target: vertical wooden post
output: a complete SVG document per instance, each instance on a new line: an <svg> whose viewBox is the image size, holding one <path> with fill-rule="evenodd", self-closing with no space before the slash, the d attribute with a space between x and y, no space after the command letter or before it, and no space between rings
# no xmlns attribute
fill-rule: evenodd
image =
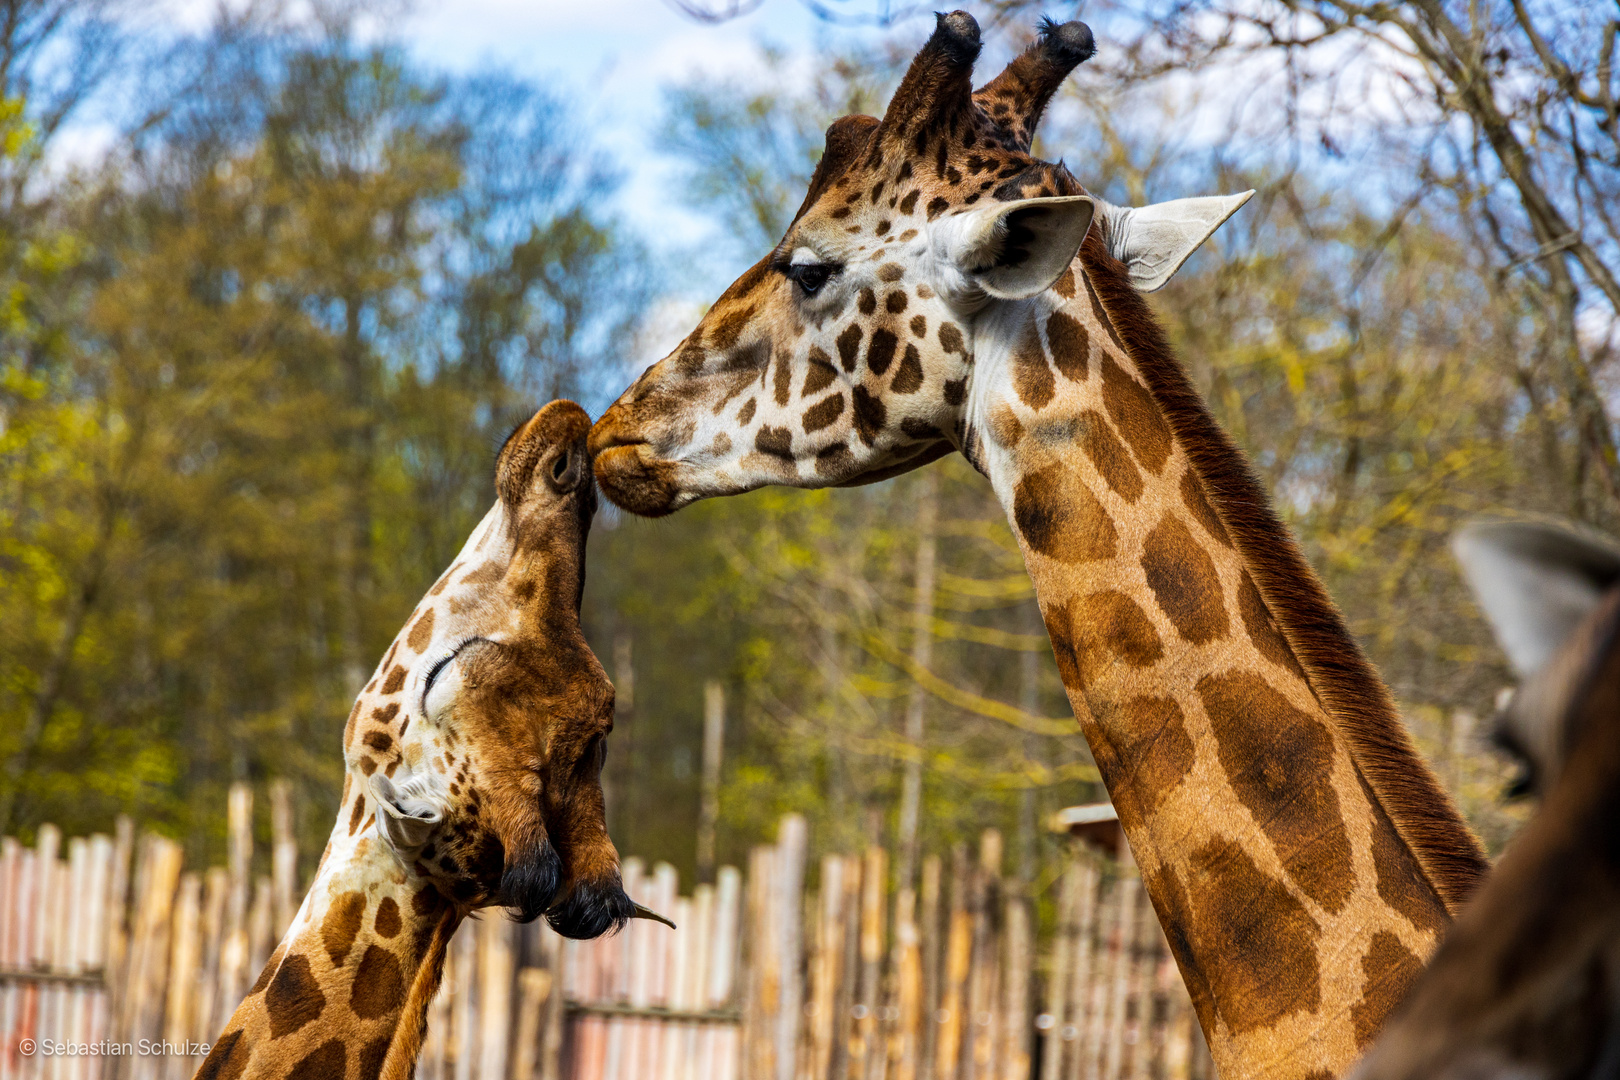
<svg viewBox="0 0 1620 1080"><path fill-rule="evenodd" d="M843 923L842 932L843 950L840 962L840 975L834 1008L834 1043L830 1075L838 1080L859 1080L860 1072L854 1056L858 1037L854 1014L859 995L861 911L863 861L858 855L843 856Z"/></svg>
<svg viewBox="0 0 1620 1080"><path fill-rule="evenodd" d="M213 1026L221 1032L247 989L249 891L252 860L252 788L245 783L234 783L230 789L228 799L228 867L229 883L227 896L225 930L219 967L218 990Z"/></svg>
<svg viewBox="0 0 1620 1080"><path fill-rule="evenodd" d="M972 1080L992 1080L998 1031L996 1002L999 979L998 917L1000 913L1000 872L1003 859L1002 838L998 830L986 829L981 836L978 869L971 894L972 934L972 955L964 1029L968 1035L968 1077Z"/></svg>
<svg viewBox="0 0 1620 1080"><path fill-rule="evenodd" d="M551 975L547 970L537 967L525 967L518 974L519 1007L510 1080L540 1080L539 1062L546 1002L551 986Z"/></svg>
<svg viewBox="0 0 1620 1080"><path fill-rule="evenodd" d="M540 928L541 952L551 976L552 989L547 998L536 1080L562 1080L563 1025L565 1004L562 984L563 939L546 925Z"/></svg>
<svg viewBox="0 0 1620 1080"><path fill-rule="evenodd" d="M1065 1044L1064 1036L1069 1024L1070 963L1074 958L1081 870L1078 862L1071 860L1062 874L1056 916L1056 925L1052 943L1046 999L1046 1010L1040 1034L1041 1055L1040 1080L1060 1080Z"/></svg>
<svg viewBox="0 0 1620 1080"><path fill-rule="evenodd" d="M774 1048L776 1080L793 1080L802 1012L802 982L800 971L802 948L802 901L804 866L807 850L807 827L804 818L796 814L785 816L779 828L777 851L776 911L773 915L776 933L775 950L779 958L779 1006L776 1017Z"/></svg>
<svg viewBox="0 0 1620 1080"><path fill-rule="evenodd" d="M722 1008L732 999L739 951L736 947L740 939L742 879L739 871L734 867L721 867L717 876L714 923L709 971L707 1007L713 1009Z"/></svg>
<svg viewBox="0 0 1620 1080"><path fill-rule="evenodd" d="M891 1068L896 1080L918 1080L923 1038L924 1008L923 968L921 952L921 939L916 910L917 895L914 886L904 883L896 895L895 914L894 977L896 984L896 1031L890 1055Z"/></svg>
<svg viewBox="0 0 1620 1080"><path fill-rule="evenodd" d="M514 979L511 935L512 923L495 910L488 910L478 922L477 960L479 968L478 993L480 1013L478 1077L499 1080L506 1076L512 1011L511 991Z"/></svg>
<svg viewBox="0 0 1620 1080"><path fill-rule="evenodd" d="M936 1075L934 1066L938 1051L943 991L943 964L945 931L941 924L942 861L938 855L932 855L922 860L920 900L922 913L920 927L923 1007L922 1037L918 1076L930 1080Z"/></svg>
<svg viewBox="0 0 1620 1080"><path fill-rule="evenodd" d="M952 849L952 884L938 1028L938 1042L935 1059L935 1080L957 1080L963 1040L963 1014L967 1006L966 987L972 948L972 924L967 902L971 881L971 872L965 846L959 843Z"/></svg>
<svg viewBox="0 0 1620 1080"><path fill-rule="evenodd" d="M1030 1012L1031 978L1034 954L1029 900L1020 889L1007 896L1005 910L1003 964L1003 991L999 1080L1029 1080L1031 1073L1030 1047L1033 1034Z"/></svg>
<svg viewBox="0 0 1620 1080"><path fill-rule="evenodd" d="M701 793L697 843L697 879L699 883L712 883L716 861L716 836L719 808L718 804L722 762L725 720L725 697L723 685L714 679L705 683L705 702L702 753Z"/></svg>
<svg viewBox="0 0 1620 1080"><path fill-rule="evenodd" d="M302 898L298 877L298 854L291 783L284 778L270 782L269 795L271 804L273 909L272 934L278 942L291 925Z"/></svg>
<svg viewBox="0 0 1620 1080"><path fill-rule="evenodd" d="M844 900L843 859L834 853L822 857L810 977L810 1049L807 1058L809 1080L825 1080L829 1078L837 1030L837 992L843 955Z"/></svg>
<svg viewBox="0 0 1620 1080"><path fill-rule="evenodd" d="M1136 912L1140 880L1134 873L1126 873L1116 884L1115 889L1118 914L1116 939L1117 943L1110 972L1110 998L1108 1008L1109 1016L1103 1072L1103 1080L1120 1080L1123 1075L1127 1001L1131 986L1137 924Z"/></svg>
<svg viewBox="0 0 1620 1080"><path fill-rule="evenodd" d="M194 1004L201 948L200 903L201 884L197 873L186 873L181 876L172 921L170 958L166 992L166 1002L163 1038L171 1044L184 1044L189 1038L194 1026L191 1010ZM189 1076L194 1071L186 1058L169 1062L166 1075L174 1079Z"/></svg>
<svg viewBox="0 0 1620 1080"><path fill-rule="evenodd" d="M271 953L280 936L275 930L275 907L273 878L261 874L255 881L252 902L250 906L247 921L247 957L244 973L250 980L255 980L266 964Z"/></svg>
<svg viewBox="0 0 1620 1080"><path fill-rule="evenodd" d="M105 959L109 990L109 1039L123 1041L116 1019L122 1014L123 1002L127 989L127 961L128 957L131 865L134 851L135 836L133 820L126 815L118 815L115 824L112 861L105 902L108 911ZM116 1070L108 1069L106 1074L109 1078Z"/></svg>
<svg viewBox="0 0 1620 1080"><path fill-rule="evenodd" d="M219 964L224 936L225 911L229 888L227 871L220 867L212 867L203 876L200 928L202 943L202 956L193 1011L195 1037L201 1042L209 1042L223 1031L213 1028L219 991Z"/></svg>
<svg viewBox="0 0 1620 1080"><path fill-rule="evenodd" d="M771 1080L775 1077L774 1046L774 1022L779 1006L780 985L773 942L774 892L776 849L761 844L751 850L748 878L747 934L748 946L744 999L743 1074L753 1080Z"/></svg>
<svg viewBox="0 0 1620 1080"><path fill-rule="evenodd" d="M851 1075L873 1080L881 1073L883 1053L878 1041L878 1013L881 987L880 983L884 938L884 895L887 882L886 851L874 843L867 848L863 862L860 929L860 971L858 997L854 1010L856 1034L851 1043L852 1052Z"/></svg>

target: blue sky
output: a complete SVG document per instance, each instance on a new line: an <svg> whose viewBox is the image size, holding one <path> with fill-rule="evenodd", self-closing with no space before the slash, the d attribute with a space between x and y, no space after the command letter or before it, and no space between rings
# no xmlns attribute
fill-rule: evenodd
<svg viewBox="0 0 1620 1080"><path fill-rule="evenodd" d="M663 0L592 0L582 4L557 0L422 0L415 14L403 22L399 36L420 60L447 71L470 72L493 65L558 86L585 110L599 146L612 155L626 174L622 200L628 220L668 247L700 242L705 226L680 211L671 195L672 169L654 150L663 87L698 74L732 77L744 82L763 76L759 46L764 41L787 52L787 63L814 50L818 44L871 39L875 30L834 28L818 20L795 0L768 0L755 12L718 25L704 25L682 15ZM919 36L927 29L920 21L910 32Z"/></svg>

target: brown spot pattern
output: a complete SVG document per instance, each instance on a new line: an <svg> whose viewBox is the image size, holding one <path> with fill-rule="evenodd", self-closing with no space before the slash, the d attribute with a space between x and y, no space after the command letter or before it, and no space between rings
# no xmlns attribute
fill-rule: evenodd
<svg viewBox="0 0 1620 1080"><path fill-rule="evenodd" d="M864 386L856 386L853 390L853 406L854 418L857 434L866 445L872 446L885 423L886 411L882 401L870 394Z"/></svg>
<svg viewBox="0 0 1620 1080"><path fill-rule="evenodd" d="M1218 757L1234 791L1272 843L1289 876L1309 896L1331 913L1339 911L1350 897L1356 878L1348 835L1337 794L1328 780L1336 757L1330 732L1322 722L1299 710L1261 678L1248 672L1204 677L1196 684L1218 746Z"/></svg>
<svg viewBox="0 0 1620 1080"><path fill-rule="evenodd" d="M853 372L859 355L859 349L862 339L862 330L858 324L852 323L837 336L835 342L843 369L847 372Z"/></svg>
<svg viewBox="0 0 1620 1080"><path fill-rule="evenodd" d="M1272 1025L1292 1013L1314 1011L1321 1005L1320 974L1315 944L1320 929L1300 901L1280 882L1265 874L1237 843L1220 838L1193 852L1188 867L1192 888L1184 887L1172 870L1161 876L1157 890L1182 910L1166 910L1166 921L1186 926L1186 937L1177 952L1184 971L1190 966L1182 957L1188 945L1207 960L1203 968L1194 968L1216 1013L1234 1036Z"/></svg>
<svg viewBox="0 0 1620 1080"><path fill-rule="evenodd" d="M361 1050L359 1057L357 1080L377 1080L385 1063L392 1036L385 1033L368 1042Z"/></svg>
<svg viewBox="0 0 1620 1080"><path fill-rule="evenodd" d="M1358 768L1357 775L1363 792L1372 809L1371 848L1378 896L1419 930L1442 934L1451 921L1441 900L1434 890L1423 886L1424 876L1408 848L1402 841L1381 804L1377 801Z"/></svg>
<svg viewBox="0 0 1620 1080"><path fill-rule="evenodd" d="M1142 814L1152 813L1192 769L1196 755L1180 707L1172 698L1144 697L1132 698L1098 716L1117 752L1121 779L1130 779L1132 789L1140 801Z"/></svg>
<svg viewBox="0 0 1620 1080"><path fill-rule="evenodd" d="M338 1039L332 1039L322 1044L297 1062L287 1074L286 1080L335 1080L346 1075L347 1055L344 1043Z"/></svg>
<svg viewBox="0 0 1620 1080"><path fill-rule="evenodd" d="M366 906L366 897L362 892L350 891L342 894L331 904L322 923L321 932L324 946L334 967L342 966L352 947L361 927Z"/></svg>
<svg viewBox="0 0 1620 1080"><path fill-rule="evenodd" d="M938 331L938 339L941 346L944 351L965 354L966 352L964 342L961 332L952 322L942 322Z"/></svg>
<svg viewBox="0 0 1620 1080"><path fill-rule="evenodd" d="M1129 596L1117 591L1109 590L1090 594L1078 602L1075 609L1072 640L1082 686L1089 686L1115 664L1121 663L1132 668L1146 667L1158 661L1163 653L1160 637L1143 611Z"/></svg>
<svg viewBox="0 0 1620 1080"><path fill-rule="evenodd" d="M374 930L377 935L385 939L393 938L403 926L397 902L391 897L384 897L379 903L374 920Z"/></svg>
<svg viewBox="0 0 1620 1080"><path fill-rule="evenodd" d="M1032 320L1026 327L1013 351L1013 376L1016 389L1021 401L1032 409L1041 410L1055 397L1055 378L1046 360L1034 322Z"/></svg>
<svg viewBox="0 0 1620 1080"><path fill-rule="evenodd" d="M1192 516L1203 528L1209 534L1225 547L1232 548L1232 542L1223 524L1207 499L1203 487L1196 474L1189 468L1184 473L1179 486L1183 501Z"/></svg>
<svg viewBox="0 0 1620 1080"><path fill-rule="evenodd" d="M1148 583L1160 607L1183 638L1194 644L1202 644L1223 637L1229 628L1220 581L1212 559L1195 541L1187 527L1173 514L1167 513L1145 540L1141 562Z"/></svg>
<svg viewBox="0 0 1620 1080"><path fill-rule="evenodd" d="M363 821L366 802L364 796L357 796L351 815L349 826L349 835L354 835Z"/></svg>
<svg viewBox="0 0 1620 1080"><path fill-rule="evenodd" d="M403 1005L404 981L399 961L392 953L374 944L368 947L355 971L350 994L350 1009L363 1019L378 1019Z"/></svg>
<svg viewBox="0 0 1620 1080"><path fill-rule="evenodd" d="M805 411L803 418L803 429L807 434L821 430L836 421L843 414L845 403L842 394L834 394Z"/></svg>
<svg viewBox="0 0 1620 1080"><path fill-rule="evenodd" d="M1156 476L1161 471L1170 454L1172 443L1170 431L1149 391L1121 368L1108 354L1104 352L1101 362L1104 404L1110 416L1143 465Z"/></svg>
<svg viewBox="0 0 1620 1080"><path fill-rule="evenodd" d="M1273 619L1249 573L1245 571L1241 574L1238 590L1238 602L1239 612L1251 641L1260 654L1273 662L1290 670L1301 679L1305 681L1305 674L1290 646Z"/></svg>
<svg viewBox="0 0 1620 1080"><path fill-rule="evenodd" d="M1396 935L1386 930L1375 933L1366 953L1362 958L1363 986L1361 999L1352 1007L1351 1014L1357 1048L1365 1048L1379 1032L1386 1017L1405 997L1407 992L1422 970L1422 961L1401 943Z"/></svg>
<svg viewBox="0 0 1620 1080"><path fill-rule="evenodd" d="M887 371L893 360L897 350L898 340L895 334L888 330L882 328L873 331L867 353L867 367L873 374L881 376Z"/></svg>
<svg viewBox="0 0 1620 1080"><path fill-rule="evenodd" d="M778 406L786 406L791 399L791 384L792 374L791 357L788 353L780 351L776 355L776 363L773 386L775 400Z"/></svg>
<svg viewBox="0 0 1620 1080"><path fill-rule="evenodd" d="M401 666L396 665L389 673L381 689L381 694L389 694L396 693L402 688L406 675L405 669Z"/></svg>
<svg viewBox="0 0 1620 1080"><path fill-rule="evenodd" d="M1057 370L1066 378L1072 381L1085 381L1089 376L1089 363L1090 349L1089 334L1083 325L1064 312L1056 311L1051 314L1047 323L1047 336Z"/></svg>
<svg viewBox="0 0 1620 1080"><path fill-rule="evenodd" d="M1114 557L1117 546L1117 532L1111 519L1096 497L1060 463L1027 474L1018 481L1014 494L1014 520L1020 534L1032 549L1059 562L1071 564Z"/></svg>
<svg viewBox="0 0 1620 1080"><path fill-rule="evenodd" d="M1075 285L1074 272L1071 265L1054 283L1052 287L1059 295L1065 298L1073 298L1076 291Z"/></svg>
<svg viewBox="0 0 1620 1080"><path fill-rule="evenodd" d="M744 329L755 314L756 307L752 304L732 309L717 321L713 330L711 339L714 350L721 351L730 349L736 342Z"/></svg>
<svg viewBox="0 0 1620 1080"><path fill-rule="evenodd" d="M907 343L900 366L890 386L891 392L898 394L910 394L916 392L923 384L924 376L919 354L915 345Z"/></svg>
<svg viewBox="0 0 1620 1080"><path fill-rule="evenodd" d="M326 1000L312 973L308 958L297 954L286 957L265 991L264 1005L272 1040L297 1031L318 1017L325 1008Z"/></svg>
<svg viewBox="0 0 1620 1080"><path fill-rule="evenodd" d="M388 733L379 731L372 731L367 733L364 739L364 744L380 753L387 753L393 749L393 739Z"/></svg>
<svg viewBox="0 0 1620 1080"><path fill-rule="evenodd" d="M195 1080L235 1080L242 1076L252 1051L240 1040L243 1032L239 1029L223 1035L213 1046L196 1074Z"/></svg>
<svg viewBox="0 0 1620 1080"><path fill-rule="evenodd" d="M813 346L808 353L808 369L800 396L808 397L818 392L833 382L837 374L830 357L821 349Z"/></svg>
<svg viewBox="0 0 1620 1080"><path fill-rule="evenodd" d="M1095 410L1085 410L1079 418L1082 435L1080 442L1081 447L1110 488L1128 502L1134 503L1144 491L1144 484L1138 467L1103 415Z"/></svg>
<svg viewBox="0 0 1620 1080"><path fill-rule="evenodd" d="M749 397L739 411L737 420L740 425L747 425L751 422L755 415L757 407L757 402L755 398Z"/></svg>
<svg viewBox="0 0 1620 1080"><path fill-rule="evenodd" d="M415 623L411 629L407 641L410 648L419 654L424 652L430 643L434 624L435 614L433 609L429 608Z"/></svg>

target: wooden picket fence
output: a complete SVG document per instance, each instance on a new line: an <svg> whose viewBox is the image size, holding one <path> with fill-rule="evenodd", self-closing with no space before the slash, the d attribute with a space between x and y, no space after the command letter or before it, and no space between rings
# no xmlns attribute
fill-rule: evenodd
<svg viewBox="0 0 1620 1080"><path fill-rule="evenodd" d="M453 940L417 1074L426 1080L1209 1080L1214 1074L1184 990L1133 870L1077 848L1058 885L1056 927L1038 935L1032 902L1001 874L1001 839L987 831L974 857L965 849L923 860L917 890L895 893L885 849L823 857L811 868L804 820L789 815L775 844L754 849L745 874L730 866L682 896L674 867L624 860L625 889L637 900L672 917L679 931L638 919L621 934L588 942L564 941L540 921L523 927L489 911L467 922ZM190 1076L290 921L301 896L285 789L272 789L272 874L252 877L252 794L244 785L231 791L229 865L198 872L184 868L180 845L120 820L113 834L68 840L46 825L31 848L0 839L0 1080L181 1080Z"/></svg>

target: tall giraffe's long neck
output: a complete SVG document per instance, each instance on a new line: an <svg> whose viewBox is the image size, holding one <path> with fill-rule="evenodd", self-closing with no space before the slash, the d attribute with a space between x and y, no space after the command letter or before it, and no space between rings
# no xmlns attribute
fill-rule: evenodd
<svg viewBox="0 0 1620 1080"><path fill-rule="evenodd" d="M402 1080L411 1075L421 1045L427 1008L440 982L447 943L463 916L423 878L403 868L376 832L372 819L358 823L351 836L348 814L337 825L317 876L292 925L249 994L238 1007L197 1074L199 1080L217 1077L316 1080L349 1077L359 1080ZM365 806L365 794L355 790L350 797Z"/></svg>
<svg viewBox="0 0 1620 1080"><path fill-rule="evenodd" d="M1208 454L1238 454L1218 433L1213 451L1165 408L1148 352L1122 337L1156 332L1138 298L1108 292L1117 269L1093 238L1069 273L1037 300L1007 307L978 330L969 411L972 447L1018 533L1066 688L1122 822L1223 1076L1283 1078L1337 1075L1355 1060L1435 948L1468 873L1443 864L1449 842L1459 863L1483 865L1473 839L1395 726L1372 735L1345 719L1345 679L1323 676L1320 663L1365 664L1337 622L1348 655L1336 660L1312 655L1297 626L1310 618L1337 620L1331 606L1284 611L1283 577L1239 530L1236 496ZM1387 695L1367 669L1364 708L1387 707ZM1298 554L1266 509L1272 548ZM1301 559L1289 568L1304 591L1320 588ZM1381 738L1385 757L1369 762L1369 747Z"/></svg>

